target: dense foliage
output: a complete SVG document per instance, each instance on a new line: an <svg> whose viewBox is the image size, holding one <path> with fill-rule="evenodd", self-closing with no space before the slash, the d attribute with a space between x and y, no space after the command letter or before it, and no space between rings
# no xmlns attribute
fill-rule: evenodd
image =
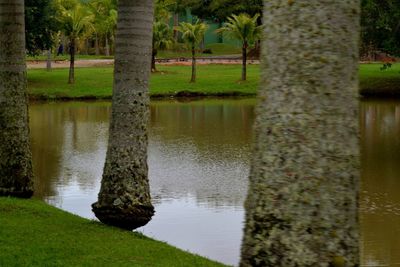
<svg viewBox="0 0 400 267"><path fill-rule="evenodd" d="M192 13L200 18L205 19L211 19L216 20L222 22L226 20L230 15L235 14L246 13L252 16L262 13L262 0L185 0L187 1L182 0L183 4L187 7L191 9Z"/></svg>
<svg viewBox="0 0 400 267"><path fill-rule="evenodd" d="M378 50L397 56L400 55L400 1L396 0L362 0L362 13L361 20L362 30L361 34L362 38L362 53L367 53L371 51Z"/></svg>
<svg viewBox="0 0 400 267"><path fill-rule="evenodd" d="M60 26L57 22L56 18L57 14L57 10L52 0L25 0L25 11L26 33L26 48L29 54L33 55L38 54L41 50L45 50L49 49L53 46L54 42L54 34L58 31Z"/></svg>

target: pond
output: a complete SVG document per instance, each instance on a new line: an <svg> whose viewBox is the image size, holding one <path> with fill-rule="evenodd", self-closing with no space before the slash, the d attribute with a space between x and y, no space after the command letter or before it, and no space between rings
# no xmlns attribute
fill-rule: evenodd
<svg viewBox="0 0 400 267"><path fill-rule="evenodd" d="M230 265L238 265L244 215L243 204L246 194L249 165L252 123L254 119L254 99L226 100L203 100L188 102L179 102L171 100L152 101L149 128L149 175L152 198L156 211L151 223L137 230L156 239L166 241L170 244ZM89 206L97 199L106 151L110 106L110 102L56 102L52 103L35 103L30 105L30 121L35 177L35 195L53 205L87 218L95 218ZM366 266L388 266L400 262L400 163L400 102L376 101L363 101L360 116L362 135L362 179L360 215L362 236L361 245L362 263Z"/></svg>

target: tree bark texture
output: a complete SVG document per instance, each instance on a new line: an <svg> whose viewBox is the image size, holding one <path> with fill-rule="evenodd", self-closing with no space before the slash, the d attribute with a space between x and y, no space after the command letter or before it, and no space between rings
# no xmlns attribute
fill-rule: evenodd
<svg viewBox="0 0 400 267"><path fill-rule="evenodd" d="M265 37L262 46L262 75L255 128L253 155L249 180L249 190L245 205L246 219L240 266L272 266L276 267L313 266L319 267L338 266L359 266L358 199L359 169L358 88L358 48L360 4L358 0L293 0L289 1L269 0L264 2Z"/></svg>
<svg viewBox="0 0 400 267"><path fill-rule="evenodd" d="M33 177L29 135L28 112L26 85L25 42L24 5L24 0L0 0L0 195L23 197L30 197L33 192Z"/></svg>
<svg viewBox="0 0 400 267"><path fill-rule="evenodd" d="M149 102L148 85L150 70L152 46L153 0L118 0L118 22L117 26L114 83L109 141L101 187L97 202L92 205L95 215L104 223L113 225L130 230L144 225L151 220L154 210L151 201L148 178L147 151L148 140L147 131L147 125L149 113Z"/></svg>

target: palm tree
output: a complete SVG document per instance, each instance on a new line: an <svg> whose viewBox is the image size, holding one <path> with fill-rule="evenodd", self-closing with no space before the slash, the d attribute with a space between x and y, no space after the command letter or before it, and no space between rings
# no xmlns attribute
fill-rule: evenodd
<svg viewBox="0 0 400 267"><path fill-rule="evenodd" d="M93 0L88 3L88 5L91 11L94 16L94 21L93 25L96 35L96 45L98 48L98 39L99 35L103 36L105 40L105 52L106 56L110 56L110 42L114 37L117 20L117 9L115 0Z"/></svg>
<svg viewBox="0 0 400 267"><path fill-rule="evenodd" d="M155 58L157 54L159 49L166 49L172 46L173 42L172 36L172 32L168 24L163 21L155 21L153 25L153 32L152 53L152 57L151 68L152 72L156 72Z"/></svg>
<svg viewBox="0 0 400 267"><path fill-rule="evenodd" d="M91 206L97 218L104 223L131 230L144 225L149 221L154 213L154 209L151 202L148 178L147 153L147 125L149 113L149 103L148 84L150 73L152 46L153 0L136 1L128 0L118 0L118 18L116 40L114 79L114 87L112 101L112 111L109 135L109 141L101 187L98 197L98 201Z"/></svg>
<svg viewBox="0 0 400 267"><path fill-rule="evenodd" d="M29 135L26 81L25 46L24 0L0 0L0 111L0 195L23 197L31 197L33 190L33 177Z"/></svg>
<svg viewBox="0 0 400 267"><path fill-rule="evenodd" d="M192 56L192 71L191 78L190 82L193 83L196 81L196 63L195 50L197 46L201 43L204 37L204 35L207 29L207 25L197 20L195 24L185 22L181 22L180 24L177 28L177 30L181 32L183 41L188 45L191 50Z"/></svg>
<svg viewBox="0 0 400 267"><path fill-rule="evenodd" d="M247 13L243 13L239 15L233 15L226 20L228 20L221 28L216 31L219 33L224 33L230 38L239 40L242 44L242 81L246 81L247 50L248 46L253 43L257 41L261 36L261 26L257 25L258 14L251 18Z"/></svg>
<svg viewBox="0 0 400 267"><path fill-rule="evenodd" d="M357 201L359 177L358 116L358 49L360 4L359 0L347 1L325 1L322 5L319 0L289 1L269 0L264 2L264 34L268 34L262 45L262 75L255 126L254 145L249 181L249 189L245 205L246 218L240 266L283 266L287 267L302 266L359 266Z"/></svg>
<svg viewBox="0 0 400 267"><path fill-rule="evenodd" d="M61 22L64 28L64 34L69 38L69 43L68 47L70 55L70 64L68 84L69 82L71 84L75 82L74 68L76 48L76 43L78 38L84 35L87 30L92 26L93 16L88 8L82 4L78 2L74 1L68 1L68 5L60 5L61 9Z"/></svg>

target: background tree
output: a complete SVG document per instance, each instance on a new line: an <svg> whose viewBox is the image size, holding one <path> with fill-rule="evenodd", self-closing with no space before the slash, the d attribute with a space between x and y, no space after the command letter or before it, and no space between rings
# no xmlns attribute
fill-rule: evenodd
<svg viewBox="0 0 400 267"><path fill-rule="evenodd" d="M246 13L252 16L262 13L262 0L181 0L181 4L187 6L185 7L190 8L192 13L202 19L208 19L217 20L221 22L225 22L227 18L233 14L237 15L241 13ZM259 25L261 22L259 20Z"/></svg>
<svg viewBox="0 0 400 267"><path fill-rule="evenodd" d="M149 113L149 103L148 84L150 73L152 46L153 0L136 1L128 0L118 0L118 18L116 42L114 81L114 87L112 101L112 112L109 136L109 142L103 176L97 202L92 205L93 210L97 218L104 223L131 230L144 225L150 220L154 213L154 209L151 202L148 178L147 153L147 146L148 142L147 129Z"/></svg>
<svg viewBox="0 0 400 267"><path fill-rule="evenodd" d="M201 43L204 37L205 32L207 29L207 25L198 20L193 24L185 22L181 22L177 29L182 33L182 40L188 45L191 50L192 56L192 71L191 78L190 82L193 83L196 81L196 56L195 58L196 49L200 43Z"/></svg>
<svg viewBox="0 0 400 267"><path fill-rule="evenodd" d="M105 52L106 56L110 56L110 43L114 38L117 20L117 4L115 0L91 0L88 5L92 12L93 16L93 27L95 31L96 35L96 46L98 46L98 40L99 36L103 37L105 41Z"/></svg>
<svg viewBox="0 0 400 267"><path fill-rule="evenodd" d="M362 48L361 52L365 55L376 51L377 50L385 52L396 56L400 56L400 1L386 0L362 0L361 32L362 40Z"/></svg>
<svg viewBox="0 0 400 267"><path fill-rule="evenodd" d="M61 15L60 19L63 26L64 33L69 38L68 50L70 54L70 63L69 76L68 83L72 84L75 80L74 70L74 66L76 49L76 43L78 38L84 35L87 30L92 26L93 16L88 8L79 2L77 1L61 1Z"/></svg>
<svg viewBox="0 0 400 267"><path fill-rule="evenodd" d="M172 36L172 31L168 24L163 21L156 21L153 25L153 32L152 53L152 58L151 69L153 72L157 71L155 62L156 64L155 58L157 55L159 49L166 49L170 48L173 44L174 42Z"/></svg>
<svg viewBox="0 0 400 267"><path fill-rule="evenodd" d="M220 33L224 33L230 38L239 40L242 44L242 81L246 81L247 50L248 46L253 43L257 41L260 37L261 33L261 26L257 26L257 20L259 16L257 14L252 17L244 13L239 14L241 15L233 15L227 19L225 25L216 31Z"/></svg>
<svg viewBox="0 0 400 267"><path fill-rule="evenodd" d="M0 111L0 195L8 195L20 197L30 197L33 192L33 177L29 135L26 83L25 42L24 11L24 0L0 0Z"/></svg>
<svg viewBox="0 0 400 267"><path fill-rule="evenodd" d="M36 55L44 50L48 50L52 48L54 44L54 36L56 32L60 30L60 26L56 18L57 14L57 10L55 6L53 1L49 0L25 0L25 13L26 49L28 53L32 55Z"/></svg>
<svg viewBox="0 0 400 267"><path fill-rule="evenodd" d="M360 3L356 0L340 1L298 0L294 1L266 0L264 17L265 25L264 34L268 34L262 45L263 52L262 75L255 126L254 145L249 182L249 188L246 203L246 219L241 258L241 266L280 266L284 267L305 266L359 266L358 213L359 154L358 137L358 52Z"/></svg>

